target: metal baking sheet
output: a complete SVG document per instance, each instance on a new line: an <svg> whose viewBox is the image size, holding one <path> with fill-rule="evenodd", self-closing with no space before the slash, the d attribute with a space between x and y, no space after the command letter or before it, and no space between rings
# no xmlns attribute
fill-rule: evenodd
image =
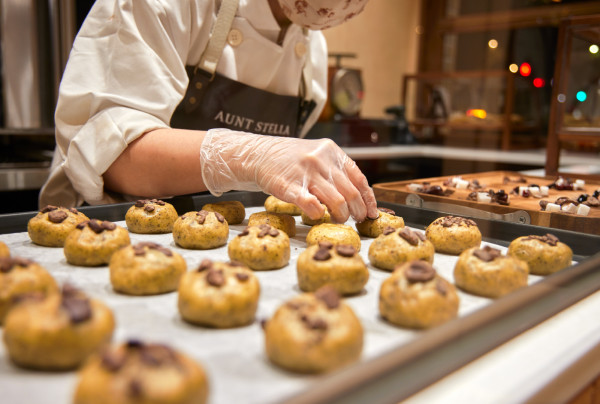
<svg viewBox="0 0 600 404"><path fill-rule="evenodd" d="M237 402L251 403L386 402L402 399L560 310L556 301L565 307L600 288L600 256L590 257L599 250L600 237L553 230L557 236L571 245L580 264L547 278L529 275L529 287L496 301L459 292L461 303L458 319L429 331L414 331L390 325L378 316L377 302L380 283L391 274L369 265L370 278L363 292L346 300L360 318L365 330L365 346L361 360L357 364L331 374L314 376L299 375L284 371L270 364L266 358L260 320L269 318L279 305L298 293L295 268L297 257L306 246L305 239L309 227L301 224L297 216L297 234L291 241L291 257L289 265L280 270L256 272L261 284L261 295L255 323L246 327L222 330L192 326L182 321L177 312L176 293L155 296L137 297L116 294L110 287L107 267L87 268L67 265L61 248L50 248L33 245L25 231L27 222L36 212L0 216L0 239L9 245L12 254L34 259L46 267L59 282L70 282L81 287L92 296L105 302L113 309L117 322L114 341L132 338L168 343L199 361L208 372L211 389L209 402L213 404ZM69 403L76 384L76 372L54 373L25 371L14 366L1 345L0 350L0 390L6 403ZM476 219L483 234L485 243L504 249L512 239L524 234L545 234L547 228ZM184 255L190 271L203 259L228 260L226 247L203 251L176 248L171 235L145 235L131 234L132 242L156 241ZM387 203L379 204L395 210L413 228L422 229L442 213ZM111 220L124 227L124 214L131 203L81 208L89 217ZM257 193L230 193L220 199L238 199L247 206L247 217L254 212L263 210L265 195ZM217 200L209 195L176 198L172 200L179 213L200 209L203 204ZM452 273L456 257L436 253L434 266L442 276L452 281ZM368 249L373 239L362 238L361 255L368 265ZM230 226L230 239L241 233L248 219L243 224Z"/></svg>

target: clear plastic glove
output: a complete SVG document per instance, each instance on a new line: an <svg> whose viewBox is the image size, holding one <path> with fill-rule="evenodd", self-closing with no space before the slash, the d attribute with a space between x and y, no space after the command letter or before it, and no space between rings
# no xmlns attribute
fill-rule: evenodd
<svg viewBox="0 0 600 404"><path fill-rule="evenodd" d="M266 136L221 129L212 129L207 132L200 151L201 169L204 183L211 193L218 196L229 190L262 191L284 201L296 204L312 219L317 219L324 214L323 204L327 207L334 220L338 222L345 222L350 215L357 221L363 221L366 217L377 218L378 214L375 197L365 177L355 163L330 139L312 140Z"/></svg>

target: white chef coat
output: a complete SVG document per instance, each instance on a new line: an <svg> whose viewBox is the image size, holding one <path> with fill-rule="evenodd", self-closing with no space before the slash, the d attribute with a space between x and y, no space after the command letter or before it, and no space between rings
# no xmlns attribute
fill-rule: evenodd
<svg viewBox="0 0 600 404"><path fill-rule="evenodd" d="M185 94L188 83L185 65L197 65L206 46L221 0L97 0L77 35L61 82L55 117L57 145L49 177L40 194L40 205L78 206L85 202L93 205L139 199L139 196L115 195L104 190L102 175L133 140L152 129L168 128L171 115ZM312 96L317 105L303 129L303 135L315 123L325 103L327 87L327 49L324 37L320 31L308 31L307 35L300 26L291 24L281 46L276 43L280 28L272 14L267 0L241 0L232 27L241 33L241 40L227 42L216 71L233 80L281 95L299 95L303 67L309 55L312 66Z"/></svg>

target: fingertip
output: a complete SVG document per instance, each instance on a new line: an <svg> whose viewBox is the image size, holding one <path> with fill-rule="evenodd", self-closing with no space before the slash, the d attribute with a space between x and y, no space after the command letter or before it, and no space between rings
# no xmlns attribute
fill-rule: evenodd
<svg viewBox="0 0 600 404"><path fill-rule="evenodd" d="M319 219L324 216L325 212L325 207L319 202L317 198L313 196L314 197L303 198L299 198L296 203L300 208L311 220L315 220Z"/></svg>

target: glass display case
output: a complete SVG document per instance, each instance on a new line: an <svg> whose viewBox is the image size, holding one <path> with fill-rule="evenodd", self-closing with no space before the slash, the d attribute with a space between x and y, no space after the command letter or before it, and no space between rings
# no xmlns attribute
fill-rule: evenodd
<svg viewBox="0 0 600 404"><path fill-rule="evenodd" d="M546 169L546 175L558 175L560 149L567 148L596 152L600 151L600 14L586 16L567 18L560 25L549 126Z"/></svg>

